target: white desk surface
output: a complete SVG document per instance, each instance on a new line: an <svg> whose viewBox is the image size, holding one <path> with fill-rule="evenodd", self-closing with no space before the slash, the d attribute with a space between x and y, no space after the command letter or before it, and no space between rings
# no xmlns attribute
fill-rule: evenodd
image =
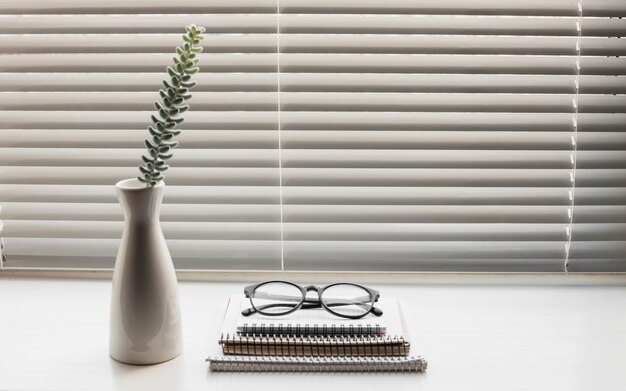
<svg viewBox="0 0 626 391"><path fill-rule="evenodd" d="M180 282L184 328L185 350L181 356L169 362L152 366L129 366L114 361L108 357L108 321L110 282L106 280L0 278L0 390L259 390L379 390L495 390L626 390L626 279L612 278L611 285L574 285L510 284L505 276L486 284L465 284L462 278L456 282L392 285L368 284L379 289L383 295L405 298L409 303L411 334L418 332L422 343L414 346L430 363L426 374L256 374L210 373L204 360L207 354L215 313L223 297L241 292L245 283L203 282Z"/></svg>

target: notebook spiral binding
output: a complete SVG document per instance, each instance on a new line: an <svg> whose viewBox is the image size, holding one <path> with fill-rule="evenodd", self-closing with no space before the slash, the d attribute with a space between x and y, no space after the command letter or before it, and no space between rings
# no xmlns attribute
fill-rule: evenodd
<svg viewBox="0 0 626 391"><path fill-rule="evenodd" d="M259 357L234 356L230 357L211 357L207 359L211 371L232 372L408 372L424 372L427 367L427 361L420 357L403 358L397 357L290 357L286 359L278 357Z"/></svg>
<svg viewBox="0 0 626 391"><path fill-rule="evenodd" d="M362 335L381 335L385 333L386 329L378 324L371 324L357 325L351 324L327 325L325 324L321 325L315 324L311 325L307 324L261 324L254 323L252 324L244 324L238 327L237 331L242 334L247 335L291 335L295 336L308 335L349 335L353 336Z"/></svg>
<svg viewBox="0 0 626 391"><path fill-rule="evenodd" d="M342 356L408 356L410 349L410 343L401 337L361 336L288 336L276 335L252 336L236 334L232 335L220 336L219 342L225 355L279 356L308 356L319 357Z"/></svg>

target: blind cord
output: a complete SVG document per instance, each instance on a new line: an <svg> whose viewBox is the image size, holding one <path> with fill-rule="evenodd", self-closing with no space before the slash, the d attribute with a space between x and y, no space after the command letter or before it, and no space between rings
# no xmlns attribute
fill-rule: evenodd
<svg viewBox="0 0 626 391"><path fill-rule="evenodd" d="M577 33L576 49L577 53L576 64L575 87L575 96L573 102L574 107L573 120L573 129L571 141L572 145L572 151L570 157L572 168L570 172L570 181L571 185L569 193L569 197L570 205L568 211L569 223L566 229L567 237L567 242L565 248L565 257L563 266L565 274L569 272L569 261L570 257L573 232L573 225L575 202L576 178L577 158L578 136L579 93L580 91L580 71L582 31L582 20L583 11L582 0L579 0L577 5L578 11Z"/></svg>
<svg viewBox="0 0 626 391"><path fill-rule="evenodd" d="M2 205L0 205L0 270L4 270L4 264L6 261L6 255L4 251L4 246L5 248L3 237L3 223L1 219L2 213Z"/></svg>
<svg viewBox="0 0 626 391"><path fill-rule="evenodd" d="M277 20L276 25L277 37L276 41L277 45L277 58L276 62L277 66L277 99L278 143L278 161L279 165L278 170L279 180L280 228L280 249L281 271L285 271L284 256L284 232L283 199L283 189L282 166L282 143L281 104L281 80L280 57L280 0L277 0L277 14L276 12Z"/></svg>

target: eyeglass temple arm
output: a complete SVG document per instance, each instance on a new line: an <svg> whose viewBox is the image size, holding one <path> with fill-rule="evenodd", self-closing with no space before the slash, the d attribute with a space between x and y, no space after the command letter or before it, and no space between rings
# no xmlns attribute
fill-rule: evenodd
<svg viewBox="0 0 626 391"><path fill-rule="evenodd" d="M254 292L254 298L258 299L277 300L285 301L290 302L294 302L298 303L302 300L301 296L286 295L282 295L265 292ZM348 298L336 298L324 299L325 304L338 302L345 305L350 304L354 304L358 305L367 303L371 301L371 298L368 294L367 296L363 295L352 299ZM304 302L319 302L319 299L311 299L305 298Z"/></svg>
<svg viewBox="0 0 626 391"><path fill-rule="evenodd" d="M331 299L323 301L328 307L332 307L348 305L357 305L363 308L370 307L367 304L371 299L369 295L367 296L363 296L352 299ZM255 293L255 298L300 302L301 297L285 295L279 295L263 292ZM305 298L304 303L300 309L307 309L320 308L321 306L319 299L311 299ZM258 306L258 309L263 310L270 308L278 307L293 306L289 303L275 303ZM241 312L243 316L248 316L258 311L254 308L248 308ZM379 316L383 314L382 310L376 307L372 307L371 311L374 315Z"/></svg>
<svg viewBox="0 0 626 391"><path fill-rule="evenodd" d="M308 309L321 308L321 304L318 300L316 303L305 304L299 309ZM264 310L270 308L278 307L291 306L287 304L268 304L266 305L262 305L257 309ZM258 311L252 307L242 310L241 314L244 316L249 316ZM380 308L376 307L372 307L370 312L376 316L382 316L383 312ZM330 307L333 307L343 305L350 305L346 303L339 304L338 302L334 304L326 304Z"/></svg>

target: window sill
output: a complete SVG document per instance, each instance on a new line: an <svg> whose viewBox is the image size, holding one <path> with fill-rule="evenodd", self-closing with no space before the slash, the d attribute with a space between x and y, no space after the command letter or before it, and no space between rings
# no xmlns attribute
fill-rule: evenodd
<svg viewBox="0 0 626 391"><path fill-rule="evenodd" d="M223 281L201 282L185 281L180 283L184 328L184 353L173 361L153 366L128 366L114 361L108 357L108 321L110 281L105 279L65 278L37 278L0 273L0 333L0 389L25 390L141 389L160 390L227 390L261 389L284 390L355 389L361 386L379 390L392 384L396 390L437 390L462 389L501 390L504 383L509 390L545 389L548 383L551 390L612 390L626 388L622 369L623 353L626 349L626 279L622 276L554 276L543 285L536 279L501 275L485 278L466 276L416 276L402 284L392 284L386 279L383 284L372 284L386 295L405 298L409 304L409 321L415 351L429 360L429 371L423 375L303 374L210 374L204 359L213 340L211 329L214 317L223 297L240 292L243 284ZM293 274L296 280L314 276ZM252 277L260 281L264 277L256 274Z"/></svg>

